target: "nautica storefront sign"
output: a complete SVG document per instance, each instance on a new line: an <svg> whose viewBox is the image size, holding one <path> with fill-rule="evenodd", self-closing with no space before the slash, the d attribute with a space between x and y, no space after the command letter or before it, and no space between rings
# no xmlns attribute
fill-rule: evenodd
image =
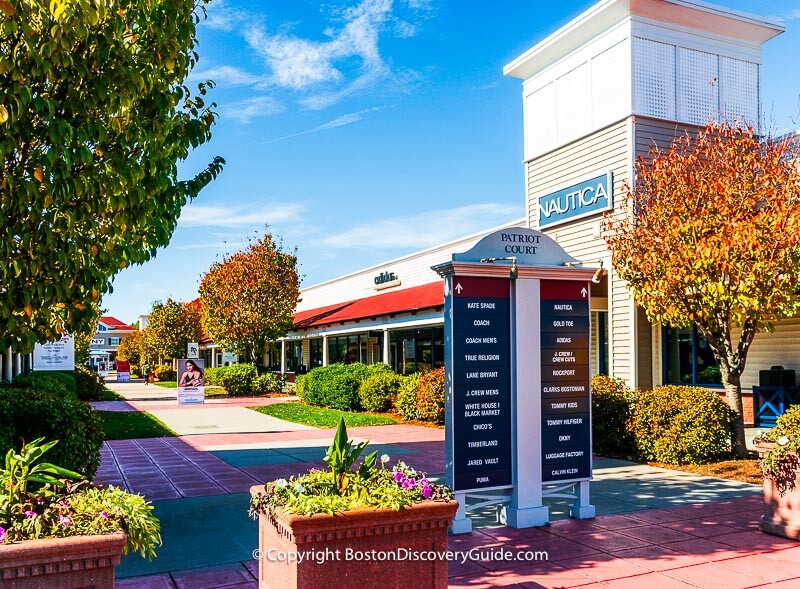
<svg viewBox="0 0 800 589"><path fill-rule="evenodd" d="M541 228L548 227L589 215L609 210L612 206L612 195L613 187L611 171L607 173L567 187L539 198L539 224Z"/></svg>

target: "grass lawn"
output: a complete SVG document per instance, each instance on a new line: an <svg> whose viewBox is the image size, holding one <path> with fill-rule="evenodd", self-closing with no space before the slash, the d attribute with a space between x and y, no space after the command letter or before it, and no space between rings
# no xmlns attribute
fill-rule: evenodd
<svg viewBox="0 0 800 589"><path fill-rule="evenodd" d="M250 408L258 412L291 422L303 424L321 428L335 428L338 424L340 417L344 417L346 425L350 427L385 425L397 423L395 419L388 417L355 412L349 412L326 408L310 406L299 402L283 403Z"/></svg>
<svg viewBox="0 0 800 589"><path fill-rule="evenodd" d="M227 397L227 394L222 387L206 385L204 389L204 395L206 398L211 397ZM173 389L177 389L177 381L158 381L151 384L153 384L160 387Z"/></svg>
<svg viewBox="0 0 800 589"><path fill-rule="evenodd" d="M110 389L104 387L104 389L100 399L102 401L113 401L126 400L122 396L116 393Z"/></svg>
<svg viewBox="0 0 800 589"><path fill-rule="evenodd" d="M100 417L106 440L129 439L161 437L169 437L178 435L162 422L148 413L142 412L122 412L96 411Z"/></svg>

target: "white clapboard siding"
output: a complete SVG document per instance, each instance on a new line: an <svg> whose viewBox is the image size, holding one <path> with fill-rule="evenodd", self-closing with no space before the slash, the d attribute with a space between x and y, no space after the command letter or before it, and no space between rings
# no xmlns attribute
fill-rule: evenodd
<svg viewBox="0 0 800 589"><path fill-rule="evenodd" d="M776 330L772 333L760 333L756 335L749 351L742 380L742 387L748 391L759 384L759 370L769 369L773 366L781 366L786 369L791 369L795 370L800 385L800 318L794 318L781 321L776 324ZM735 330L733 336L736 343L740 331Z"/></svg>
<svg viewBox="0 0 800 589"><path fill-rule="evenodd" d="M484 236L499 229L511 227L525 227L525 220L518 220L513 222L431 248L417 252L345 275L301 290L301 299L296 308L298 312L354 300L439 281L441 279L430 267L451 260L453 253L467 251ZM400 286L376 291L374 278L383 272L393 272L400 280Z"/></svg>
<svg viewBox="0 0 800 589"><path fill-rule="evenodd" d="M609 170L613 173L613 191L612 196L615 207L622 201L630 166L629 146L631 141L629 120L625 119L609 126L602 130L527 162L528 217L532 228L538 229L538 198ZM628 380L632 377L631 364L631 333L632 315L630 297L624 283L615 277L612 272L610 276L609 316L610 350L609 367L612 375ZM542 230L552 237L572 256L588 265L594 265L602 258L607 269L610 265L608 248L600 233L601 213Z"/></svg>

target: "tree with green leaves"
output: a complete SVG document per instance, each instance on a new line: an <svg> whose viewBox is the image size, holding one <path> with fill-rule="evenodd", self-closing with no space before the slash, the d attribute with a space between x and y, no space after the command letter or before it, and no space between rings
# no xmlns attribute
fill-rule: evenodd
<svg viewBox="0 0 800 589"><path fill-rule="evenodd" d="M607 216L604 224L615 270L631 286L636 302L644 308L651 321L680 328L695 326L704 337L719 364L728 404L734 416L732 449L739 458L745 455L744 419L741 380L750 346L759 330L772 331L775 322L800 312L800 298L797 294L800 265L800 177L791 140L762 141L752 130L712 124L695 136L678 137L667 152L655 152L637 161L634 188L630 190L624 216Z"/></svg>
<svg viewBox="0 0 800 589"><path fill-rule="evenodd" d="M121 340L116 353L117 360L128 361L139 366L142 355L142 331L136 331L128 334Z"/></svg>
<svg viewBox="0 0 800 589"><path fill-rule="evenodd" d="M274 341L286 334L293 324L293 316L299 297L299 278L297 272L297 258L294 252L288 254L268 233L259 239L252 240L244 251L225 256L222 262L215 262L203 277L199 288L204 330L212 339L226 350L233 352L259 366L263 364L263 356L267 343Z"/></svg>
<svg viewBox="0 0 800 589"><path fill-rule="evenodd" d="M193 92L184 82L198 60L196 28L209 0L161 0L154 2L127 0L0 0L0 260L0 345L26 354L36 342L52 341L63 332L77 332L96 318L99 298L111 290L110 279L123 268L149 260L169 242L182 207L216 177L225 162L215 157L207 167L189 179L179 179L177 165L193 149L208 141L216 115L204 99L209 83L201 83Z"/></svg>
<svg viewBox="0 0 800 589"><path fill-rule="evenodd" d="M167 299L166 302L157 301L153 305L149 318L145 337L148 341L147 346L151 348L157 357L174 359L186 357L188 342L199 342L203 334L200 312L196 306Z"/></svg>

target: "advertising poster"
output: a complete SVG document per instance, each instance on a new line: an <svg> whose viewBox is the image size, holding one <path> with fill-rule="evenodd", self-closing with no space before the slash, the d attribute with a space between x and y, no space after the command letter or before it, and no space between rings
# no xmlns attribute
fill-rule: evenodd
<svg viewBox="0 0 800 589"><path fill-rule="evenodd" d="M75 370L74 353L74 340L71 335L64 335L61 339L54 342L43 344L36 344L34 349L33 358L33 368L37 371L52 371Z"/></svg>
<svg viewBox="0 0 800 589"><path fill-rule="evenodd" d="M191 359L195 359L199 358L199 344L195 342L191 342L187 344L187 358Z"/></svg>
<svg viewBox="0 0 800 589"><path fill-rule="evenodd" d="M117 361L117 382L130 382L130 365L129 361Z"/></svg>
<svg viewBox="0 0 800 589"><path fill-rule="evenodd" d="M204 359L182 359L178 361L178 371L177 396L178 404L200 404L204 403Z"/></svg>

